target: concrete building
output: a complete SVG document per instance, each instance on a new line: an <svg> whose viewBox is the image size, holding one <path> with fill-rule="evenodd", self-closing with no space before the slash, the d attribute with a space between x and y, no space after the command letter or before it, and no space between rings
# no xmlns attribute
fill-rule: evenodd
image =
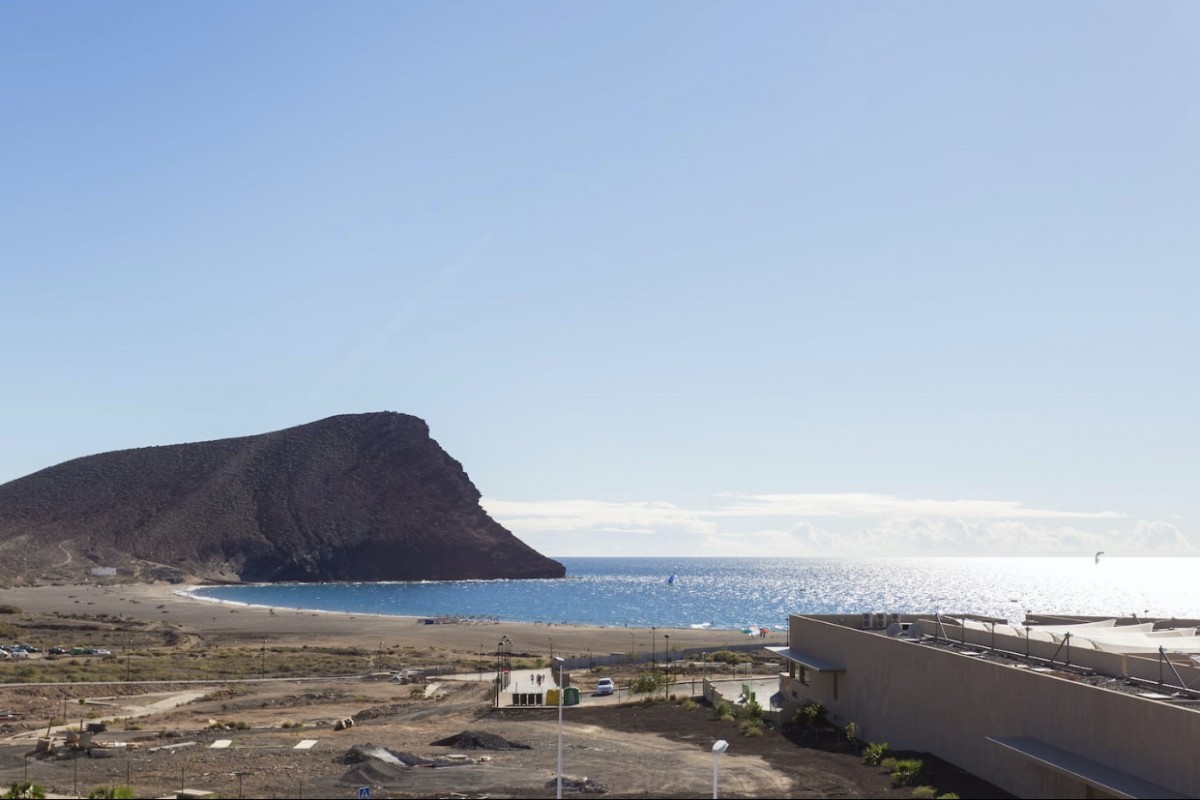
<svg viewBox="0 0 1200 800"><path fill-rule="evenodd" d="M922 750L936 755L1020 797L1055 798L1149 797L1160 798L1200 797L1200 667L1189 648L1200 644L1195 621L1067 619L1030 615L1018 626L992 619L865 614L790 617L787 648L773 648L789 665L780 682L785 721L806 701L821 701L836 726L855 722L862 740L888 743L893 750Z"/></svg>

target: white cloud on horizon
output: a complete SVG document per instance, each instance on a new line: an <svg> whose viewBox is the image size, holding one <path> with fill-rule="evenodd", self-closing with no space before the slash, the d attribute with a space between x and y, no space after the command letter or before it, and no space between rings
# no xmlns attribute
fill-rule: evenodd
<svg viewBox="0 0 1200 800"><path fill-rule="evenodd" d="M832 556L841 557L957 555L1036 556L1077 555L1103 549L1111 555L1200 555L1200 547L1171 522L1159 520L1134 520L1116 511L1069 511L1027 508L1019 502L979 500L945 501L863 493L837 494L757 495L721 495L712 509L686 509L667 502L618 502L589 500L513 501L486 498L481 502L492 516L537 550L553 555L740 556Z"/></svg>
<svg viewBox="0 0 1200 800"><path fill-rule="evenodd" d="M1028 508L1018 502L991 500L939 500L923 498L908 498L872 493L803 493L796 494L724 495L732 500L723 508L708 513L709 516L781 516L836 517L900 516L1008 519L1016 518L1071 519L1115 519L1126 515L1112 511L1086 512Z"/></svg>
<svg viewBox="0 0 1200 800"><path fill-rule="evenodd" d="M527 501L512 501L484 498L481 502L487 512L507 527L523 531L615 531L631 533L652 534L665 527L702 534L716 531L715 523L703 520L698 513L684 510L666 502L637 502L619 503L589 500Z"/></svg>

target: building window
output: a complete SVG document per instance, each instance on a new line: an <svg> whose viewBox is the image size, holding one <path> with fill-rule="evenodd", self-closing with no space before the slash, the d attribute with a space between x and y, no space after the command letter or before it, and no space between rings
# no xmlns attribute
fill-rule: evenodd
<svg viewBox="0 0 1200 800"><path fill-rule="evenodd" d="M807 668L801 665L799 668L799 673L798 680L804 685L811 685L811 682L809 672Z"/></svg>

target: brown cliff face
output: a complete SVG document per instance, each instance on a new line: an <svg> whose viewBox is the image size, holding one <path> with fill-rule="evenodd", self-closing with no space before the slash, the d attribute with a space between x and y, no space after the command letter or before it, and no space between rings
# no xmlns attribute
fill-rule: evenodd
<svg viewBox="0 0 1200 800"><path fill-rule="evenodd" d="M562 577L565 567L531 549L489 517L479 505L480 494L458 463L430 438L427 425L415 416L382 412L339 416L285 430L249 437L121 451L75 459L0 486L0 560L9 578L39 579L87 575L92 566L117 566L122 575L256 581L423 580Z"/></svg>

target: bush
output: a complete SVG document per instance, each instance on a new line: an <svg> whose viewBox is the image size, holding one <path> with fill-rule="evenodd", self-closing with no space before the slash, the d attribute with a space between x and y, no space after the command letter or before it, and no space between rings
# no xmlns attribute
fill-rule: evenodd
<svg viewBox="0 0 1200 800"><path fill-rule="evenodd" d="M120 800L132 800L135 796L132 790L129 786L120 785L114 786L98 787L92 790L87 796L89 798Z"/></svg>
<svg viewBox="0 0 1200 800"><path fill-rule="evenodd" d="M913 787L910 797L919 800L936 800L937 793L935 787L927 785Z"/></svg>
<svg viewBox="0 0 1200 800"><path fill-rule="evenodd" d="M761 720L751 719L745 719L740 723L739 727L743 735L748 737L763 736L763 724Z"/></svg>
<svg viewBox="0 0 1200 800"><path fill-rule="evenodd" d="M764 709L756 701L752 701L740 707L739 711L739 715L748 720L752 720L761 724L764 717Z"/></svg>
<svg viewBox="0 0 1200 800"><path fill-rule="evenodd" d="M731 721L735 718L734 709L730 703L723 701L718 701L712 708L710 712L710 717L715 720L724 721Z"/></svg>
<svg viewBox="0 0 1200 800"><path fill-rule="evenodd" d="M714 662L733 664L747 663L753 660L751 656L745 653L735 652L727 650L721 650L710 654L708 658Z"/></svg>
<svg viewBox="0 0 1200 800"><path fill-rule="evenodd" d="M889 745L885 742L881 743L868 743L864 749L862 757L863 763L870 766L880 766L883 759L887 756L890 751Z"/></svg>
<svg viewBox="0 0 1200 800"><path fill-rule="evenodd" d="M959 796L955 793L951 792L949 793L944 793L937 796L936 800L960 800Z"/></svg>
<svg viewBox="0 0 1200 800"><path fill-rule="evenodd" d="M896 762L891 772L892 783L896 786L907 786L916 785L923 774L924 768L923 761L919 759L904 759Z"/></svg>
<svg viewBox="0 0 1200 800"><path fill-rule="evenodd" d="M629 689L632 694L645 695L652 695L662 687L662 674L656 671L651 672L643 672L629 684Z"/></svg>
<svg viewBox="0 0 1200 800"><path fill-rule="evenodd" d="M791 724L801 727L823 727L827 722L827 710L820 702L810 701L799 708L791 718Z"/></svg>
<svg viewBox="0 0 1200 800"><path fill-rule="evenodd" d="M25 798L45 798L45 792L44 787L28 781L13 783L10 788L3 796L3 798L11 798L15 800Z"/></svg>
<svg viewBox="0 0 1200 800"><path fill-rule="evenodd" d="M894 770L898 762L898 759L894 757L886 757L881 760L879 766L883 767L883 770L890 773Z"/></svg>
<svg viewBox="0 0 1200 800"><path fill-rule="evenodd" d="M685 709L691 711L695 710L699 708L699 704L691 698L685 698L680 705Z"/></svg>

